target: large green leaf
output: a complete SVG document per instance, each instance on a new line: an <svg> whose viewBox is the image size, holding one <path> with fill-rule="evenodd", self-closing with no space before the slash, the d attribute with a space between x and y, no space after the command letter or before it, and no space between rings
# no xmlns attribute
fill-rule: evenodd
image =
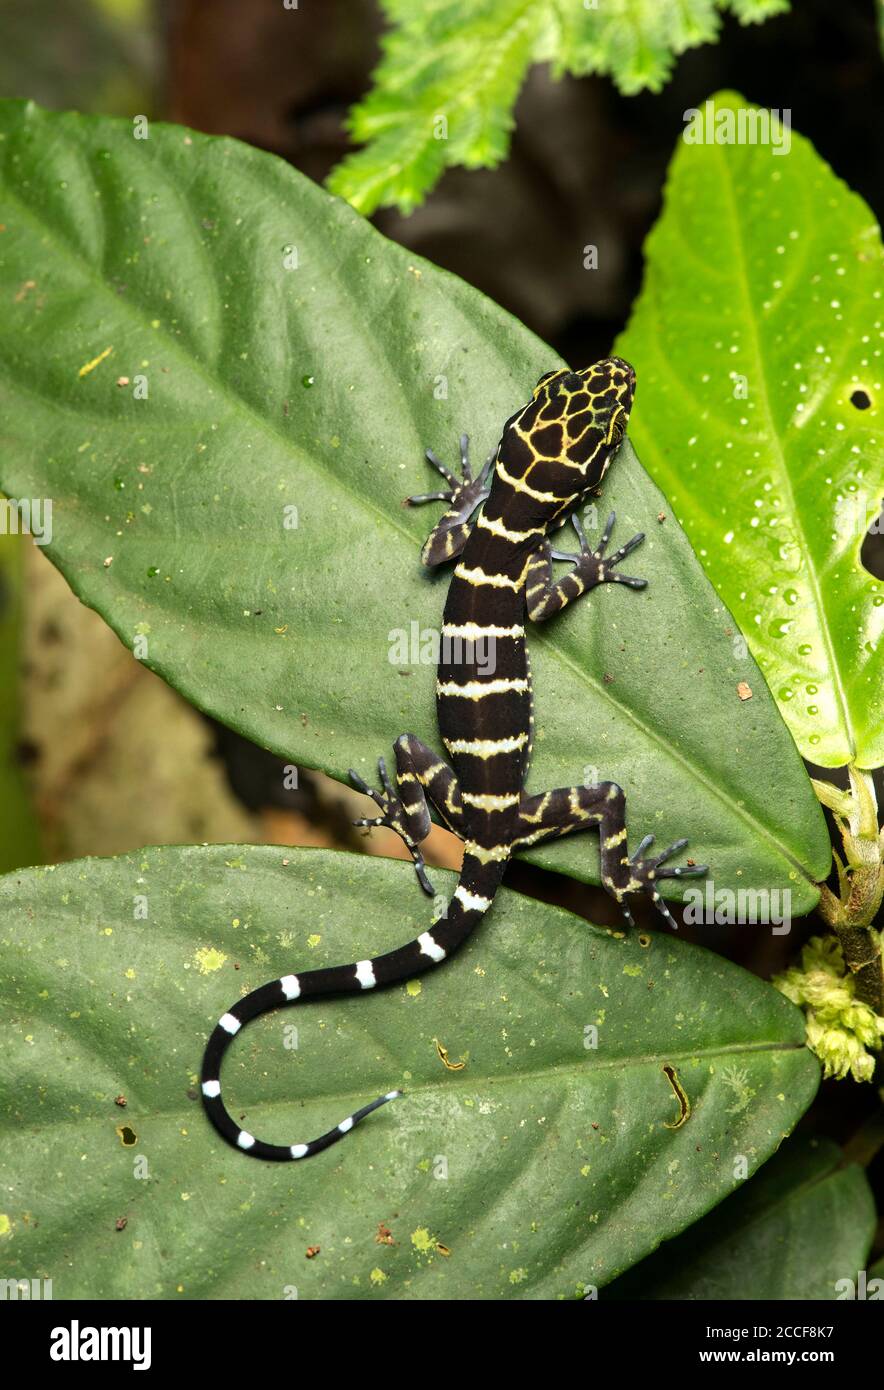
<svg viewBox="0 0 884 1390"><path fill-rule="evenodd" d="M280 1297L293 1284L303 1297L478 1298L576 1296L584 1284L602 1284L693 1221L735 1187L734 1159L745 1154L751 1172L770 1155L813 1098L819 1066L804 1046L803 1016L772 988L712 953L666 936L615 938L561 911L506 892L460 955L420 981L382 993L278 1012L255 1023L237 1039L223 1076L227 1101L256 1134L291 1143L321 1132L364 1100L400 1084L407 1093L330 1152L300 1165L259 1164L225 1146L205 1120L194 1087L207 1032L234 998L279 973L353 960L397 945L426 926L426 906L409 865L323 851L234 846L169 848L18 873L0 880L2 951L2 1218L4 1273L52 1278L55 1297ZM691 1108L680 1127L682 1108L663 1067L672 1068ZM434 1040L466 1066L446 1071ZM393 1246L375 1241L381 1221L393 1232ZM451 891L454 876L438 872L439 887ZM297 1051L285 1029L298 1027Z"/></svg>
<svg viewBox="0 0 884 1390"><path fill-rule="evenodd" d="M858 1164L843 1165L841 1150L829 1140L794 1137L758 1174L701 1221L613 1283L604 1296L631 1299L780 1300L837 1299L842 1292L838 1282L848 1278L856 1283L858 1272L864 1269L875 1227L875 1203L865 1172Z"/></svg>
<svg viewBox="0 0 884 1390"><path fill-rule="evenodd" d="M792 131L790 151L776 155L769 144L679 144L669 173L664 212L647 240L645 284L619 348L636 366L640 385L631 431L647 467L671 500L711 578L739 621L805 757L829 767L853 760L865 768L884 764L884 589L860 563L860 548L884 494L881 355L884 264L880 233L868 206L841 183L802 137ZM754 110L741 98L726 94L715 98L715 115Z"/></svg>
<svg viewBox="0 0 884 1390"><path fill-rule="evenodd" d="M384 240L365 221L279 161L242 145L156 125L142 142L122 122L50 114L8 103L0 109L4 233L0 243L0 386L3 402L1 479L13 494L55 498L52 557L83 601L98 609L128 645L147 639L146 661L195 703L282 756L343 776L351 765L371 776L375 758L404 730L436 742L433 665L401 663L391 638L438 627L447 580L421 572L418 549L436 508L402 510L402 497L431 483L422 448L431 443L450 459L460 430L471 430L479 457L495 445L502 423L556 358L535 337L466 285ZM629 447L624 447L599 511L616 506L620 541L642 528L649 536L631 566L652 581L642 594L611 584L531 638L537 690L537 745L532 781L539 788L614 776L627 790L632 831L667 842L684 834L721 885L791 889L793 913L810 909L830 858L822 814L776 707L678 527ZM598 876L596 842L580 837L536 852L537 861L586 878ZM147 379L147 400L115 381ZM299 268L284 267L285 248L295 245ZM755 693L741 702L740 680Z"/></svg>

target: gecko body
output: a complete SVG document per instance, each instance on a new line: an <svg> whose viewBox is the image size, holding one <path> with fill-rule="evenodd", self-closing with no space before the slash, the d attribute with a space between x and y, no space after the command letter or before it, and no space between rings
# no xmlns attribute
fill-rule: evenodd
<svg viewBox="0 0 884 1390"><path fill-rule="evenodd" d="M239 1126L221 1098L220 1066L228 1044L247 1022L268 1010L314 997L362 992L412 978L449 958L489 910L511 855L521 849L580 829L599 828L602 882L631 924L628 896L646 890L662 914L672 921L657 887L661 879L705 874L706 866L669 867L669 861L688 844L682 839L655 857L645 855L654 837L646 836L629 856L623 791L616 782L562 788L531 796L524 791L534 731L532 686L524 623L545 621L600 584L613 581L638 590L648 581L621 574L615 567L644 540L639 533L609 556L604 553L616 519L611 513L596 550L591 550L575 510L601 483L625 433L635 389L634 370L614 356L582 371L555 370L540 378L529 402L507 421L499 444L476 479L472 478L465 436L461 441L462 479L458 479L428 449L427 458L443 475L448 488L408 499L413 504L443 500L449 505L423 547L422 560L431 567L457 558L444 609L437 680L438 723L447 761L410 733L395 741L396 785L391 784L383 758L378 760L382 789L376 792L351 771L352 781L375 800L381 815L358 823L394 828L409 849L422 888L433 894L419 847L432 826L428 802L464 843L463 863L455 893L443 912L415 939L386 954L347 965L281 976L237 1001L212 1030L204 1057L201 1082L203 1102L214 1126L229 1143L254 1157L282 1161L311 1157L343 1138L364 1117L401 1093L395 1089L372 1101L316 1140L288 1145L267 1144ZM581 546L576 555L552 549L548 537L570 514ZM572 561L573 568L556 581L552 560Z"/></svg>

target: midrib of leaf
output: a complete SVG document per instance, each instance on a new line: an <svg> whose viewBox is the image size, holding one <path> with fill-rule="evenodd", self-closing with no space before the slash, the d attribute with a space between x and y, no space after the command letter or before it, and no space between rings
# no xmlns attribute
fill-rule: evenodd
<svg viewBox="0 0 884 1390"><path fill-rule="evenodd" d="M806 561L808 575L816 609L819 614L821 632L844 728L851 750L855 754L857 744L832 642L828 614L823 602L819 579L802 520L801 510L797 505L784 451L772 414L764 359L749 284L739 214L727 156L722 146L713 145L720 168L724 168L724 184L733 233L732 242L735 248L739 285L761 382L761 399L775 455L791 507L791 515Z"/></svg>
<svg viewBox="0 0 884 1390"><path fill-rule="evenodd" d="M660 373L668 379L672 390L683 396L689 414L696 410L698 402L662 347L664 335L655 289L653 299L646 293L646 310L649 304L655 317L658 331L653 337L649 337L644 345L644 353L653 354L655 363ZM647 457L656 457L658 464L657 477L662 479L666 474L668 463L653 435L649 433L642 442L642 456ZM757 633L752 642L757 651L762 650L773 658L778 655L768 641ZM708 409L706 417L719 427L722 435L729 435L729 423ZM738 541L734 548L736 554L742 557L744 564L748 564L754 553ZM723 580L719 575L709 577L720 598L724 603ZM766 436L760 431L750 436L755 443L766 443Z"/></svg>
<svg viewBox="0 0 884 1390"><path fill-rule="evenodd" d="M665 336L656 298L646 296L646 308L650 305L656 319L658 332L644 344L644 351L653 353L655 362L661 374L667 377L673 391L678 391L683 397L690 412L697 408L697 399L685 384L681 375L672 364L671 360L663 350L662 345ZM757 659L762 652L775 665L780 661L780 653L760 631L752 637L752 646ZM642 454L646 457L656 457L658 461L658 477L664 477L668 467L668 462L650 434L642 441ZM741 557L744 568L749 566L755 555L750 543L748 547L738 541L733 547L735 554ZM729 435L729 424L709 410L706 415L719 428L722 435ZM717 575L709 577L722 600L726 602L723 576ZM762 431L758 431L749 436L755 443L766 444L769 437Z"/></svg>
<svg viewBox="0 0 884 1390"><path fill-rule="evenodd" d="M531 640L542 643L565 668L614 708L666 758L689 771L711 796L748 825L760 838L766 838L774 848L810 882L810 878L803 866L769 826L755 820L748 810L732 801L702 769L664 739L657 729L643 721L634 710L617 702L600 680L574 662L564 651L534 632ZM380 508L352 487L348 475L342 476L316 462L310 454L297 452L290 439L264 417L220 376L216 377L179 341L168 332L161 322L160 328L150 333L160 335L170 351L208 386L217 391L234 411L239 409L250 423L280 444L298 465L305 462L315 477L326 482L329 477L369 513L391 527L413 549L415 540L394 516ZM102 275L90 263L60 240L56 229L42 219L7 185L5 191L21 210L79 272L118 312L121 307L145 332L150 324L146 313L138 304L112 293Z"/></svg>
<svg viewBox="0 0 884 1390"><path fill-rule="evenodd" d="M516 1085L581 1076L588 1083L596 1073L619 1071L658 1065L662 1059L673 1065L688 1063L698 1057L711 1059L749 1054L805 1051L805 1042L785 1042L781 1040L725 1044L721 1046L696 1048L683 1052L664 1049L653 1055L628 1056L581 1065L577 1060L513 1072L483 1073L476 1084L484 1086ZM250 1099L248 1105L269 1112L306 1102L339 1104L345 1108L365 1095L355 1090L304 1094L293 1091L292 1095L284 1098ZM107 1125L108 1116L94 1114L85 1118L81 1115L35 1124L15 1123L15 1133L38 1135L55 1132L69 1126L83 1127L90 1124ZM152 1108L149 1100L140 1100L136 1089L130 1088L127 1093L130 1111L142 1106L144 1119L175 1119L194 1115L196 1102L190 1102L188 1107ZM404 1098L441 1092L453 1086L446 1071L437 1081L409 1082L402 1094ZM236 1083L230 1083L230 1063L224 1092L230 1092ZM236 1102L240 1109L245 1102Z"/></svg>
<svg viewBox="0 0 884 1390"><path fill-rule="evenodd" d="M533 23L539 34L541 26L538 16L538 0L525 0L520 6L509 12L491 40L491 56L483 47L481 58L460 75L460 82L451 101L438 103L445 110L452 114L460 108L465 113L473 103L479 113L484 128L494 104L492 89L503 66ZM391 132L400 137L403 130L411 128L414 133L411 141L403 147L398 158L385 163L383 168L371 177L362 175L362 185L356 203L359 207L366 201L366 194L381 185L389 185L391 180L411 168L421 151L431 147L431 141L424 132L412 109L386 115L386 130L368 136L368 145L362 150L354 152L352 158L358 158L372 142ZM388 72L382 74L392 90L408 84L411 75L400 74L397 82L391 81ZM445 90L445 84L437 81L423 96L428 112L430 104L428 98L433 97L438 89ZM438 53L456 49L460 41L458 35L445 46L440 45ZM452 162L445 158L442 165Z"/></svg>
<svg viewBox="0 0 884 1390"><path fill-rule="evenodd" d="M533 18L536 30L535 39L542 29L542 6L538 6L537 0L525 0L520 12L515 16L505 32L500 35L491 64L483 64L483 72L488 72L490 76L486 87L477 93L477 106L486 113L492 106L491 90L499 75L504 62L509 59L510 53L518 48L524 33L532 29L528 18Z"/></svg>

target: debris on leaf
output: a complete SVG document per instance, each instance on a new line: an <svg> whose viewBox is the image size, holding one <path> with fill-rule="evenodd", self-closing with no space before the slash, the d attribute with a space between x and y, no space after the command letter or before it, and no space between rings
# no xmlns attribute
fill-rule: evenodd
<svg viewBox="0 0 884 1390"><path fill-rule="evenodd" d="M112 353L113 348L109 346L90 361L84 364L78 371L78 375L81 379L90 373L104 360Z"/></svg>
<svg viewBox="0 0 884 1390"><path fill-rule="evenodd" d="M689 1119L691 1112L691 1107L689 1099L680 1082L675 1068L667 1064L663 1068L663 1072L668 1078L679 1104L680 1112L678 1119L673 1122L663 1122L664 1127L673 1130L678 1129Z"/></svg>
<svg viewBox="0 0 884 1390"><path fill-rule="evenodd" d="M449 1058L449 1053L447 1049L435 1036L433 1039L439 1059L447 1070L454 1071L462 1070L465 1066L466 1062L463 1058L457 1062L452 1062Z"/></svg>

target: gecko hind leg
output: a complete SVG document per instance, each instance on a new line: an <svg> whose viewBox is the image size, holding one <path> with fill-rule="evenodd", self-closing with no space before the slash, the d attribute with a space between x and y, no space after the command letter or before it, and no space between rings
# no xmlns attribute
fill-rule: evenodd
<svg viewBox="0 0 884 1390"><path fill-rule="evenodd" d="M422 562L429 567L436 566L456 557L461 553L472 528L472 515L489 495L488 477L496 452L490 454L477 478L473 479L469 456L469 438L465 434L460 437L461 482L430 449L426 450L426 459L442 476L448 486L448 490L415 495L404 500L406 505L419 505L429 501L446 501L450 506L430 533L422 550Z"/></svg>
<svg viewBox="0 0 884 1390"><path fill-rule="evenodd" d="M656 886L661 879L702 876L708 872L708 866L689 865L663 868L667 861L686 847L687 839L678 840L654 858L644 858L645 852L654 841L653 835L644 836L632 857L628 856L624 792L615 782L604 782L593 786L562 788L536 796L522 798L513 844L515 850L595 826L599 827L602 886L615 898L628 924L634 925L627 899L633 893L647 891L656 908L672 927L677 925Z"/></svg>
<svg viewBox="0 0 884 1390"><path fill-rule="evenodd" d="M428 798L436 807L448 827L455 831L462 829L462 805L460 789L453 772L431 749L412 734L403 734L394 745L397 768L395 790L391 784L384 757L377 761L383 791L374 791L353 769L348 773L355 787L373 799L381 812L379 817L357 819L355 825L373 827L381 826L394 830L409 850L420 885L428 895L435 896L419 846L431 830Z"/></svg>

